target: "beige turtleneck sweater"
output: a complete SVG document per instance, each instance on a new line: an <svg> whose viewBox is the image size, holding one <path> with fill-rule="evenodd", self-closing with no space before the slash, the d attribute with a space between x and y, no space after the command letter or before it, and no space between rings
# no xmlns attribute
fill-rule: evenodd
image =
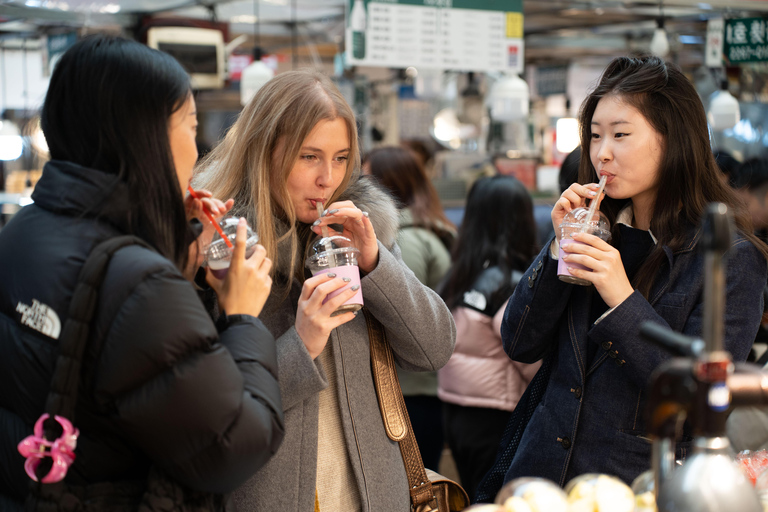
<svg viewBox="0 0 768 512"><path fill-rule="evenodd" d="M329 384L319 395L319 414L316 488L317 492L317 505L321 512L359 512L361 508L360 498L344 436L338 397L338 385L332 347L330 341L317 359L322 366Z"/></svg>

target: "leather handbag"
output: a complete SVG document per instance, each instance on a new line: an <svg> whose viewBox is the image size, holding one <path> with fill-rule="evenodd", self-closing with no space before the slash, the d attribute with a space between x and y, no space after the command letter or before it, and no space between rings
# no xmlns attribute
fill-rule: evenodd
<svg viewBox="0 0 768 512"><path fill-rule="evenodd" d="M424 467L418 446L411 425L397 375L392 350L387 342L384 328L367 309L363 308L367 324L370 343L371 361L375 387L384 424L388 437L399 444L407 475L410 489L411 509L415 512L449 512L460 511L469 506L470 500L465 490L457 483L439 474Z"/></svg>
<svg viewBox="0 0 768 512"><path fill-rule="evenodd" d="M76 442L79 433L73 425L80 381L83 355L90 336L90 326L98 301L98 293L112 255L125 246L138 245L154 250L144 241L129 234L105 240L93 249L79 273L78 281L59 340L59 352L45 409L45 413L37 423L34 433L19 444L27 448L22 454L28 458L25 467L31 479L29 492L24 507L26 511L45 512L212 512L224 510L227 505L222 495L191 490L173 479L158 467L153 465L145 481L107 481L83 486L69 485L64 479L69 468L75 459Z"/></svg>

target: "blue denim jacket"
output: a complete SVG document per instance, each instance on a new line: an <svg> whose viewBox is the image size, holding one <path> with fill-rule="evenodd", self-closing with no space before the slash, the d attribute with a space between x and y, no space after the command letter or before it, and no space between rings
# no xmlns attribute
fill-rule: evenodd
<svg viewBox="0 0 768 512"><path fill-rule="evenodd" d="M589 322L591 301L596 292L594 288L567 284L557 279L557 261L550 258L548 243L527 271L507 306L501 332L506 352L514 360L531 363L554 351L551 374L546 390L525 431L504 481L521 476L541 476L563 485L580 473L599 472L617 476L628 483L650 466L650 442L647 437L644 414L647 385L652 371L671 354L639 336L639 325L649 319L688 335L701 336L703 316L704 254L697 246L701 233L700 229L691 229L688 243L676 252L664 247L669 262L660 268L648 301L637 290L596 325ZM756 247L741 235L737 234L727 255L725 317L725 347L737 362L746 359L758 328L763 310L762 292L768 272L766 261ZM589 342L598 346L591 363L585 363Z"/></svg>

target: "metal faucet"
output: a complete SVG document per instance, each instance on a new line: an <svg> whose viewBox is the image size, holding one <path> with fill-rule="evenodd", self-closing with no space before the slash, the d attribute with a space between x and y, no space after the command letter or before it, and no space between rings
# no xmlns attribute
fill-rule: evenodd
<svg viewBox="0 0 768 512"><path fill-rule="evenodd" d="M725 422L732 409L739 406L768 404L768 377L757 365L744 363L734 366L729 353L723 349L725 284L724 264L731 241L731 216L727 206L721 203L712 203L705 212L701 245L705 251L704 315L703 340L688 337L647 321L641 328L641 335L681 356L662 363L651 377L646 411L650 435L653 440L651 463L655 481L656 504L659 512L763 512L755 489L733 460L733 452L725 432ZM675 468L675 440L679 438L686 420L694 436L693 453L680 468Z"/></svg>

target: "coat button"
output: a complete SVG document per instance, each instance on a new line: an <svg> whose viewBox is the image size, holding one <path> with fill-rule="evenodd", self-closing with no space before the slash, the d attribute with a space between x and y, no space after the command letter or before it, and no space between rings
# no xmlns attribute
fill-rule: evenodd
<svg viewBox="0 0 768 512"><path fill-rule="evenodd" d="M532 278L535 279L538 277L538 272L535 268L532 272Z"/></svg>
<svg viewBox="0 0 768 512"><path fill-rule="evenodd" d="M618 366L623 366L626 362L625 360L621 359L616 359L615 361Z"/></svg>
<svg viewBox="0 0 768 512"><path fill-rule="evenodd" d="M562 438L558 437L557 439L563 448L567 450L571 447L571 442L569 438L568 437L564 437Z"/></svg>
<svg viewBox="0 0 768 512"><path fill-rule="evenodd" d="M601 347L605 350L609 350L612 345L612 342L608 341L604 341L603 343L602 341Z"/></svg>
<svg viewBox="0 0 768 512"><path fill-rule="evenodd" d="M577 387L570 390L574 393L575 398L580 399L582 395L582 389L581 387Z"/></svg>
<svg viewBox="0 0 768 512"><path fill-rule="evenodd" d="M610 351L608 354L610 357L616 359L618 355L618 351Z"/></svg>
<svg viewBox="0 0 768 512"><path fill-rule="evenodd" d="M536 270L540 270L541 269L543 264L541 260L540 260L536 266L535 268Z"/></svg>
<svg viewBox="0 0 768 512"><path fill-rule="evenodd" d="M533 288L534 284L533 279L530 275L528 279L528 284L529 288Z"/></svg>

